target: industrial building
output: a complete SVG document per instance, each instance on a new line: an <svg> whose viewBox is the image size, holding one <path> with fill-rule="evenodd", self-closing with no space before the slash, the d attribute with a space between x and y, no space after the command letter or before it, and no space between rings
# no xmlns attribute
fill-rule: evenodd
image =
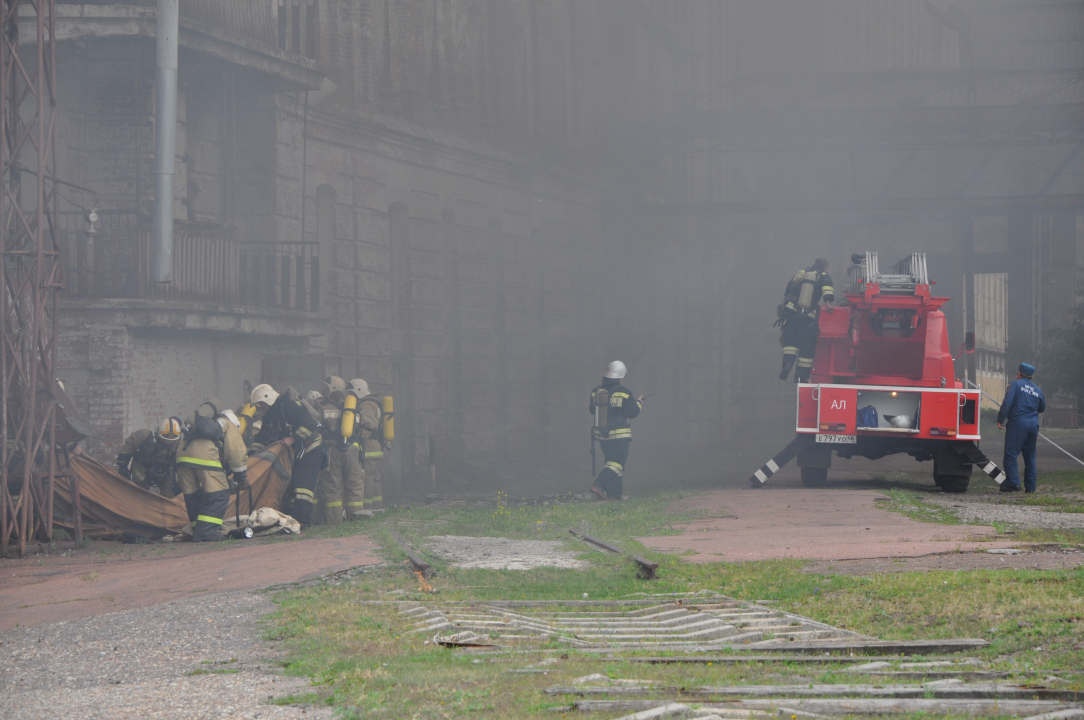
<svg viewBox="0 0 1084 720"><path fill-rule="evenodd" d="M155 2L58 2L55 17L57 174L63 181L58 229L66 276L60 303L58 376L97 436L89 441L91 454L107 459L127 434L214 396L238 405L257 382L313 387L327 373L368 379L374 390L395 396L399 438L390 464L400 496L429 492L433 464L440 489L529 480L541 473L588 473L587 394L609 359L624 359L636 390L655 394L636 429L638 466L712 473L729 457L760 458L763 431L793 431L793 387L777 380L778 332L771 327L782 287L795 271L823 255L841 286L852 251L874 250L887 259L926 251L938 292L954 299L947 307L954 346L974 329L980 349L961 364L971 378L1000 394L1005 372L1072 316L1084 261L1084 2L1077 0L215 0L181 1L172 283L155 284L150 277L150 216L154 202Z"/></svg>

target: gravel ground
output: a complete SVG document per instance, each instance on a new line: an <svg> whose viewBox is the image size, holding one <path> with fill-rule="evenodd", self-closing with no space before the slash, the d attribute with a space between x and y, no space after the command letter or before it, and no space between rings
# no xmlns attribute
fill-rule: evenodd
<svg viewBox="0 0 1084 720"><path fill-rule="evenodd" d="M443 558L455 561L458 567L467 568L526 570L537 567L584 568L590 566L586 561L578 559L575 552L565 549L564 543L557 541L527 540L513 540L501 538L450 536L434 536L427 539L430 552Z"/></svg>
<svg viewBox="0 0 1084 720"><path fill-rule="evenodd" d="M1000 501L996 500L992 501L980 499L964 499L965 495L949 497L930 495L923 500L949 508L964 522L987 524L995 522L1030 528L1055 528L1059 529L1084 528L1084 513L1065 513L1049 510L1034 506L1013 505L1012 500ZM1022 494L1011 497L1020 497Z"/></svg>
<svg viewBox="0 0 1084 720"><path fill-rule="evenodd" d="M249 719L331 718L330 710L323 708L267 705L272 698L307 692L309 681L277 674L280 651L262 638L261 618L274 607L265 597L248 593L203 595L167 604L92 617L8 630L0 634L0 716L8 720L35 720L45 717L182 720L212 718Z"/></svg>

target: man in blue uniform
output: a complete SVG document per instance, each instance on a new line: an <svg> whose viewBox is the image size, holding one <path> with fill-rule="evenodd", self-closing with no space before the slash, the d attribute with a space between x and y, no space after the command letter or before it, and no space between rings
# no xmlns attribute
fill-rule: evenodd
<svg viewBox="0 0 1084 720"><path fill-rule="evenodd" d="M1043 392L1031 381L1036 368L1027 362L1019 366L1017 379L1009 385L999 411L997 421L998 428L1003 428L1008 420L1005 438L1004 467L1007 477L1000 488L1000 492L1016 492L1021 490L1016 456L1023 454L1025 469L1024 489L1028 493L1035 493L1037 479L1036 446L1039 428L1039 413L1045 412L1045 400Z"/></svg>

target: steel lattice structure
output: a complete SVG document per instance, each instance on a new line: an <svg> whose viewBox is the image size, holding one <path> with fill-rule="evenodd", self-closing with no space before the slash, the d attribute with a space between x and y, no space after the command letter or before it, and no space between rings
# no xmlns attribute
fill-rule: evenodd
<svg viewBox="0 0 1084 720"><path fill-rule="evenodd" d="M0 295L0 531L0 553L5 554L13 541L21 557L32 539L52 540L54 484L57 476L70 474L66 453L57 453L58 394L56 377L58 296L63 284L63 270L54 231L58 197L56 193L56 104L55 43L53 29L54 0L0 0L0 229L2 284Z"/></svg>

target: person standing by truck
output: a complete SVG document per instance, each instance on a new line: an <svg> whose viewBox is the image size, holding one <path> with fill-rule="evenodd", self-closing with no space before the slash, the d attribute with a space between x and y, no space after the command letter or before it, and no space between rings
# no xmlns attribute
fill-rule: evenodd
<svg viewBox="0 0 1084 720"><path fill-rule="evenodd" d="M1001 486L1000 492L1017 492L1021 490L1017 460L1018 455L1023 455L1025 470L1024 489L1026 493L1036 493L1037 483L1036 447L1039 428L1039 414L1045 411L1045 398L1041 390L1032 380L1036 369L1031 363L1020 363L1016 380L1009 384L998 414L997 426L1006 430L1003 463L1007 478Z"/></svg>
<svg viewBox="0 0 1084 720"><path fill-rule="evenodd" d="M783 347L782 367L779 376L783 380L787 379L792 368L797 365L794 378L797 383L809 381L816 351L817 342L820 332L819 322L820 302L824 300L830 312L834 297L833 281L827 272L829 264L826 259L818 258L810 267L800 271L787 284L783 301L778 307L776 325L782 325L781 343Z"/></svg>

